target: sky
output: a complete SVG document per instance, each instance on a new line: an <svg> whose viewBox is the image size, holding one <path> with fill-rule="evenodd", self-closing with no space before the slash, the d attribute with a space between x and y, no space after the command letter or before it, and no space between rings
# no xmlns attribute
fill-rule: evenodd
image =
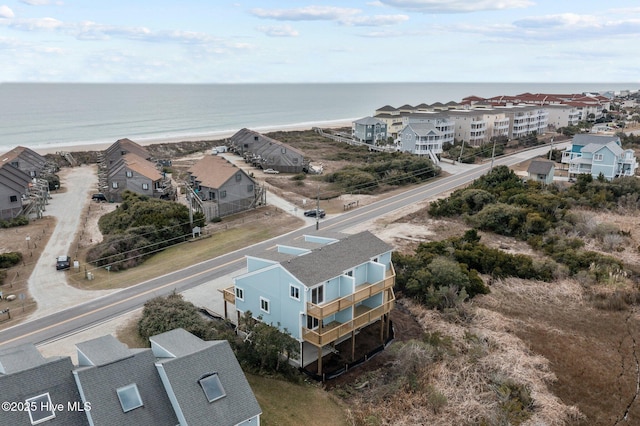
<svg viewBox="0 0 640 426"><path fill-rule="evenodd" d="M640 2L633 0L310 0L243 0L237 1L215 0L0 0L0 82L128 82L151 83L286 83L333 82L640 82L640 59L638 41L640 33Z"/></svg>

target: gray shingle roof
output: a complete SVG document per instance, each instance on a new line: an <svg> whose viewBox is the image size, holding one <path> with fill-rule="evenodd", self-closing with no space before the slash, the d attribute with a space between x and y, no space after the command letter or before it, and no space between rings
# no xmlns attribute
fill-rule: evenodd
<svg viewBox="0 0 640 426"><path fill-rule="evenodd" d="M133 356L132 352L121 342L111 335L107 335L76 344L78 355L79 365L103 365ZM88 363L83 362L88 360Z"/></svg>
<svg viewBox="0 0 640 426"><path fill-rule="evenodd" d="M540 160L533 160L530 164L527 171L532 174L549 174L554 166L554 163L550 161Z"/></svg>
<svg viewBox="0 0 640 426"><path fill-rule="evenodd" d="M92 407L89 413L95 425L101 425L172 426L178 424L178 421L157 371L155 364L156 359L151 349L128 350L129 356L110 363L75 369L74 374L82 392L85 401L90 402ZM124 412L116 390L134 383L137 387L143 406ZM107 340L95 339L93 343L95 348Z"/></svg>
<svg viewBox="0 0 640 426"><path fill-rule="evenodd" d="M616 136L585 134L577 134L572 138L572 143L576 145L586 146L586 145L594 143L596 144L603 145L607 144L610 142L618 142L619 138Z"/></svg>
<svg viewBox="0 0 640 426"><path fill-rule="evenodd" d="M46 358L46 362L6 375L0 374L0 393L3 401L10 401L23 402L31 398L48 393L52 404L63 404L64 410L57 411L54 418L41 424L48 426L83 426L89 424L85 413L81 411L67 410L67 403L82 402L72 374L73 365L69 357ZM0 426L12 426L31 425L29 413L22 411L5 411L0 414Z"/></svg>
<svg viewBox="0 0 640 426"><path fill-rule="evenodd" d="M166 374L166 384L171 388L166 391L175 396L175 402L180 410L184 419L188 424L197 425L209 424L214 425L235 425L261 414L261 409L231 348L228 341L220 341L206 342L196 338L199 342L194 341L184 329L176 329L149 339L168 352L185 354L174 358L160 358L157 363L159 372ZM217 373L226 394L223 398L209 402L199 382L202 377L212 373ZM185 345L189 346L188 350L179 346Z"/></svg>
<svg viewBox="0 0 640 426"><path fill-rule="evenodd" d="M354 123L364 125L374 125L378 124L382 125L386 123L376 118L369 116L359 119L354 121Z"/></svg>
<svg viewBox="0 0 640 426"><path fill-rule="evenodd" d="M586 153L590 152L591 153L597 152L606 146L608 148L617 156L623 156L624 150L614 142L609 142L603 145L598 143L590 143L582 148L581 152Z"/></svg>
<svg viewBox="0 0 640 426"><path fill-rule="evenodd" d="M48 362L41 354L33 344L26 344L0 351L0 374L10 374L36 367L47 363Z"/></svg>
<svg viewBox="0 0 640 426"><path fill-rule="evenodd" d="M304 284L310 286L326 281L341 274L357 265L364 263L377 256L392 250L391 246L378 238L368 231L364 231L357 234L348 236L335 243L329 244L313 250L311 253L293 258L280 264Z"/></svg>

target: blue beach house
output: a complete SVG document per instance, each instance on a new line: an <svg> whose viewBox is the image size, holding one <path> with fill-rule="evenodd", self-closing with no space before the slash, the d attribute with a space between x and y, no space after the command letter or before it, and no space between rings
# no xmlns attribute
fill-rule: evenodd
<svg viewBox="0 0 640 426"><path fill-rule="evenodd" d="M638 166L634 151L630 149L624 150L621 146L621 142L619 136L608 136L584 134L574 135L571 146L562 153L562 163L568 164L568 170L570 178L579 174L591 174L593 178L597 178L601 174L608 180L619 177L628 176L634 176Z"/></svg>
<svg viewBox="0 0 640 426"><path fill-rule="evenodd" d="M316 361L318 375L322 376L322 357L335 350L335 345L349 339L357 339L358 331L379 321L381 345L389 334L389 312L393 309L395 302L393 287L395 283L395 273L391 260L392 247L368 231L351 235L323 236L305 235L286 245L281 245L258 256L246 256L247 272L234 278L234 285L224 290L225 312L227 317L227 303L234 304L238 320L245 312L250 311L253 317L290 333L300 344L300 358L292 362L302 368ZM351 354L344 354L347 359L354 356L355 340L352 340Z"/></svg>

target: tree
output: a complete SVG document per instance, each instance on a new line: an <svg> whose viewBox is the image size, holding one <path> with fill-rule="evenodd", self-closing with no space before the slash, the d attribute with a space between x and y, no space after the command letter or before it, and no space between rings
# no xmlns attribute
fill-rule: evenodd
<svg viewBox="0 0 640 426"><path fill-rule="evenodd" d="M216 335L215 330L211 324L199 314L198 309L190 302L184 300L182 295L175 292L166 297L157 297L146 302L144 306L142 316L138 323L138 334L146 341L152 336L178 328L183 328L191 333L204 340L210 340L214 339Z"/></svg>
<svg viewBox="0 0 640 426"><path fill-rule="evenodd" d="M282 332L276 327L262 322L261 316L254 320L250 311L246 311L240 321L240 327L247 336L237 347L237 356L240 362L244 365L260 373L269 373L273 372L282 373L286 373L291 371L291 367L288 362L290 357L297 357L299 353L299 344L290 334L286 329Z"/></svg>

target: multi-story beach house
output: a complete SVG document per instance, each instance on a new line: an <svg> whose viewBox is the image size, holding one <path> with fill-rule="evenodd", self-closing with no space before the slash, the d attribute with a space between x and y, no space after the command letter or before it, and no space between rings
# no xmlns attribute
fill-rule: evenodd
<svg viewBox="0 0 640 426"><path fill-rule="evenodd" d="M0 218L4 220L9 220L19 216L36 217L41 217L49 198L48 182L42 179L33 178L26 172L15 167L10 163L0 163Z"/></svg>
<svg viewBox="0 0 640 426"><path fill-rule="evenodd" d="M395 298L393 290L395 274L391 259L392 247L368 231L351 235L326 236L307 235L286 245L278 245L275 250L267 250L262 255L247 256L246 261L247 272L234 278L234 285L224 290L225 315L229 317L228 304L233 304L238 321L243 314L250 311L253 317L289 333L300 344L300 358L294 361L300 368L316 362L318 375L323 375L322 358L340 342L352 339L352 353L344 355L354 357L353 346L359 330L380 321L381 344L389 332L389 312L394 308Z"/></svg>
<svg viewBox="0 0 640 426"><path fill-rule="evenodd" d="M99 173L99 192L103 192L109 201L118 202L122 200L122 194L125 190L155 198L168 199L175 199L175 189L171 183L171 179L159 170L158 163L152 161L151 156L145 148L126 138L117 141L100 154Z"/></svg>
<svg viewBox="0 0 640 426"><path fill-rule="evenodd" d="M352 122L352 138L357 141L373 145L377 145L386 142L387 136L387 123L374 117L365 117Z"/></svg>
<svg viewBox="0 0 640 426"><path fill-rule="evenodd" d="M0 388L3 399L14 403L16 409L4 411L0 417L0 426L60 425L65 426L100 426L125 425L148 426L202 425L207 424L233 426L259 425L262 411L230 346L227 341L204 341L182 329L176 329L150 338L152 348L130 349L110 335L99 337L76 345L78 365L74 365L70 356L44 357L33 344L28 344L0 351Z"/></svg>
<svg viewBox="0 0 640 426"><path fill-rule="evenodd" d="M598 178L601 174L608 180L618 177L627 176L634 176L638 165L634 150L629 149L625 150L621 148L621 142L619 136L610 136L587 134L578 134L573 137L572 145L563 152L561 162L569 166L568 171L570 176L574 177L579 174L590 174L594 178Z"/></svg>
<svg viewBox="0 0 640 426"><path fill-rule="evenodd" d="M1 155L0 156L0 164L8 163L20 170L28 174L32 178L38 178L43 176L46 170L50 168L49 164L45 157L26 147L19 146Z"/></svg>
<svg viewBox="0 0 640 426"><path fill-rule="evenodd" d="M110 165L107 175L108 188L106 192L108 200L118 202L122 200L122 193L127 190L139 194L155 198L167 199L172 198L172 187L168 179L163 173L159 171L155 164L133 153L127 153L114 163Z"/></svg>
<svg viewBox="0 0 640 426"><path fill-rule="evenodd" d="M189 198L194 209L204 213L206 220L210 221L214 218L230 215L255 207L263 201L260 197L262 193L254 179L242 170L222 157L215 155L206 155L199 160L188 170L193 197Z"/></svg>
<svg viewBox="0 0 640 426"><path fill-rule="evenodd" d="M546 108L535 106L515 106L513 107L495 107L499 110L503 110L510 121L509 135L509 139L517 139L534 134L541 135L546 133L548 126L548 113Z"/></svg>
<svg viewBox="0 0 640 426"><path fill-rule="evenodd" d="M545 106L548 113L548 126L552 129L557 129L568 126L576 126L580 120L580 113L575 106L560 104L561 105L554 104Z"/></svg>
<svg viewBox="0 0 640 426"><path fill-rule="evenodd" d="M454 144L454 122L447 117L440 114L416 114L404 117L407 123L399 135L399 150L417 155L421 155L428 156L435 164L439 163L438 155L443 152L443 144L448 143Z"/></svg>
<svg viewBox="0 0 640 426"><path fill-rule="evenodd" d="M300 173L306 170L308 166L308 162L306 161L302 152L291 146L259 133L245 128L238 131L228 140L231 150L244 157L245 161L257 167L264 169L272 169L279 172L286 173Z"/></svg>
<svg viewBox="0 0 640 426"><path fill-rule="evenodd" d="M510 120L504 111L500 111L490 108L475 108L473 109L452 110L447 113L449 117L455 124L455 140L460 141L474 147L478 147L489 142L495 137L509 137Z"/></svg>

